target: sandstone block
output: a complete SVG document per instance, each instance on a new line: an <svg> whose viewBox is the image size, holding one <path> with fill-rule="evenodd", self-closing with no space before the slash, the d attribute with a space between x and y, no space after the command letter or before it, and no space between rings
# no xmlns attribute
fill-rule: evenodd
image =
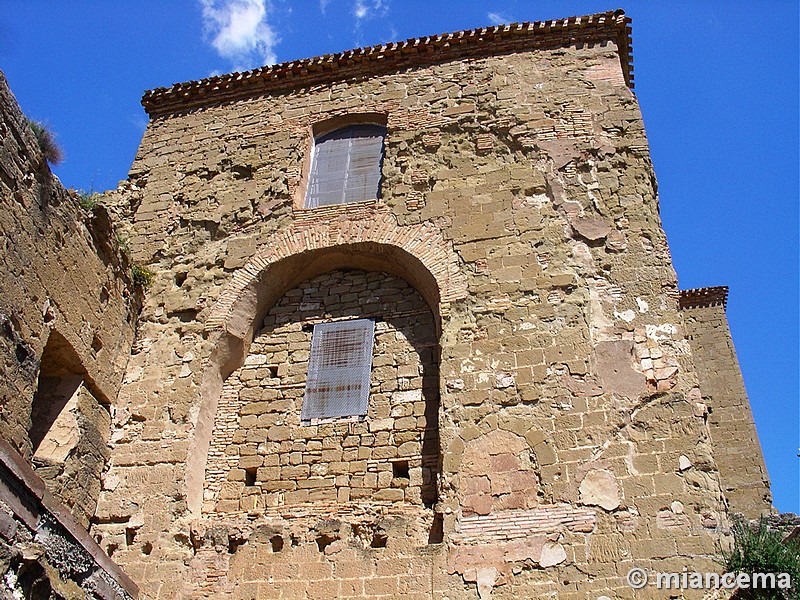
<svg viewBox="0 0 800 600"><path fill-rule="evenodd" d="M611 471L591 469L585 476L581 482L579 489L580 493L580 500L582 504L593 505L599 506L608 511L617 509L621 505L619 484Z"/></svg>

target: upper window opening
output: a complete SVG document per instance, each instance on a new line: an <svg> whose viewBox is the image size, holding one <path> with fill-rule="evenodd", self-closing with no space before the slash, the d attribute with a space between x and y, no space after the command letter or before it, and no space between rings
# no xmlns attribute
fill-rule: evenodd
<svg viewBox="0 0 800 600"><path fill-rule="evenodd" d="M313 419L367 415L375 322L370 319L353 320L318 324L314 326L306 387L300 418L306 422Z"/></svg>
<svg viewBox="0 0 800 600"><path fill-rule="evenodd" d="M379 198L379 186L384 146L385 128L379 125L361 124L341 128L321 136L315 139L306 203L307 208L372 200Z"/></svg>

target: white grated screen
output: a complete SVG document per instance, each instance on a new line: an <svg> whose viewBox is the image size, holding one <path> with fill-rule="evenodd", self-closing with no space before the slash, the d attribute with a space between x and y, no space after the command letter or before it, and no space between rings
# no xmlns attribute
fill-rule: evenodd
<svg viewBox="0 0 800 600"><path fill-rule="evenodd" d="M374 332L374 322L370 318L314 325L308 375L300 418L305 421L318 418L366 415L368 406Z"/></svg>
<svg viewBox="0 0 800 600"><path fill-rule="evenodd" d="M305 206L311 208L321 206L378 199L385 128L377 125L358 125L343 128L322 136L315 141L313 161Z"/></svg>

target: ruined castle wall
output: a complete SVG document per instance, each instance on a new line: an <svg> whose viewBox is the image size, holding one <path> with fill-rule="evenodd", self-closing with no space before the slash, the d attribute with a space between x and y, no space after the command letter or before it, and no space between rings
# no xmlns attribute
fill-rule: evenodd
<svg viewBox="0 0 800 600"><path fill-rule="evenodd" d="M109 405L117 395L133 338L135 310L127 263L123 265L108 216L101 206L91 214L85 213L51 173L33 134L0 72L0 201L3 215L0 221L0 364L0 435L30 461L34 450L31 436L40 442L48 431L32 431L32 409L41 371L44 388L60 379L76 378L84 392L79 403L70 405L72 427L62 429L63 436L57 439L52 431L48 445L59 457L58 461L48 460L40 474L47 480L52 492L73 509L77 519L87 525L96 505L101 471L105 463L110 422ZM33 419L52 408L56 402L66 402L70 396L43 391ZM56 451L57 446L69 444L70 452ZM54 419L39 420L48 428L53 424ZM47 459L43 448L39 456Z"/></svg>
<svg viewBox="0 0 800 600"><path fill-rule="evenodd" d="M294 89L151 119L130 174L131 248L156 272L120 397L125 406L114 423L111 469L104 483L95 533L151 598L427 597L476 598L479 589L500 598L535 597L586 598L586 592L631 594L623 575L634 565L659 571L716 568L710 557L723 505L697 381L678 311L676 279L658 215L655 185L639 108L623 78L616 46L606 43L472 58ZM387 273L407 281L430 306L440 347L439 500L432 508L340 498L271 507L247 506L247 514L203 514L204 480L226 387L248 370L247 356L265 349L256 332L286 291L340 267ZM387 128L379 201L304 210L302 200L314 125L353 114L382 115ZM269 430L252 429L255 438L225 448L233 454L268 441ZM296 481L320 486L327 475L310 471ZM285 404L286 422L297 420L297 407ZM369 411L379 410L374 392Z"/></svg>
<svg viewBox="0 0 800 600"><path fill-rule="evenodd" d="M772 510L772 503L769 480L744 383L727 321L724 300L683 307L686 332L696 364L703 400L709 407L709 424L720 473L720 478L730 511L742 514L753 519Z"/></svg>
<svg viewBox="0 0 800 600"><path fill-rule="evenodd" d="M59 415L34 453L32 462L39 476L47 482L52 493L68 507L83 526L88 528L90 520L94 515L101 484L101 476L109 457L108 441L110 436L110 416L108 407L102 405L85 385L81 384L72 397L71 402Z"/></svg>

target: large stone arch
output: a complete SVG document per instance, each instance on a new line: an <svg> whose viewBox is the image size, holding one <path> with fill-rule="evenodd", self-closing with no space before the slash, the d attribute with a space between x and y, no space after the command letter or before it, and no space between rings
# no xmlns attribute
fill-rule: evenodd
<svg viewBox="0 0 800 600"><path fill-rule="evenodd" d="M203 496L203 514L214 518L243 511L302 506L310 502L331 502L352 507L376 501L407 508L432 509L438 498L440 451L438 432L440 400L438 339L432 311L420 294L403 279L383 272L348 269L329 271L300 283L284 294L266 314L259 326L243 364L226 379L217 409L207 458ZM343 417L320 424L301 420L314 326L354 319L373 321L368 400L361 418ZM315 480L309 488L299 478Z"/></svg>
<svg viewBox="0 0 800 600"><path fill-rule="evenodd" d="M265 313L285 292L305 280L334 269L355 268L367 271L382 271L403 278L416 289L430 306L440 332L442 317L448 314L451 303L467 296L466 278L460 268L457 255L435 226L428 224L398 226L395 217L388 212L374 211L366 218L353 219L341 214L309 223L296 222L287 229L274 235L260 252L235 274L213 307L205 326L213 348L205 367L200 389L194 436L187 458L186 480L188 509L196 516L201 514L205 467L217 406L225 379L242 364L257 326Z"/></svg>

